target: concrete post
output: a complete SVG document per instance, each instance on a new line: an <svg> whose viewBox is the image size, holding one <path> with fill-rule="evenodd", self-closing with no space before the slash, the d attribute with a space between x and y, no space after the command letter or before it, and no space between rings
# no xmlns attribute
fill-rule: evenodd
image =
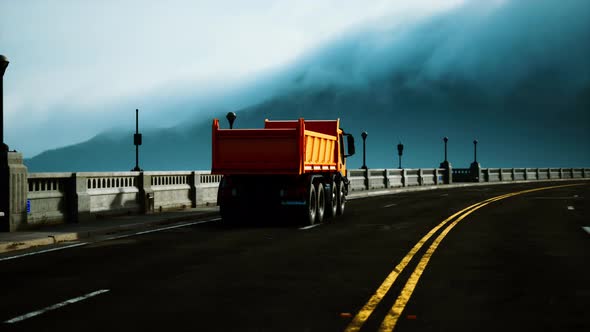
<svg viewBox="0 0 590 332"><path fill-rule="evenodd" d="M516 179L516 173L515 168L512 168L511 171L511 181L515 181Z"/></svg>
<svg viewBox="0 0 590 332"><path fill-rule="evenodd" d="M369 170L368 168L364 168L364 176L365 188L366 190L370 190L370 183L369 174Z"/></svg>
<svg viewBox="0 0 590 332"><path fill-rule="evenodd" d="M438 185L439 183L439 177L438 168L435 168L434 171L434 181L435 185Z"/></svg>
<svg viewBox="0 0 590 332"><path fill-rule="evenodd" d="M586 169L584 168L582 168L582 177L585 178L586 178Z"/></svg>
<svg viewBox="0 0 590 332"><path fill-rule="evenodd" d="M423 175L423 169L419 169L418 172L418 185L421 186L422 186L424 182Z"/></svg>
<svg viewBox="0 0 590 332"><path fill-rule="evenodd" d="M70 213L73 222L83 222L87 221L92 220L93 216L91 214L91 205L90 196L88 193L88 178L80 175L79 173L72 173L72 181L74 184L73 189L74 195L74 199L73 204L70 205Z"/></svg>
<svg viewBox="0 0 590 332"><path fill-rule="evenodd" d="M190 176L189 178L190 192L191 206L194 208L198 206L198 196L197 189L200 185L201 181L200 174L198 174L194 171L192 171Z"/></svg>
<svg viewBox="0 0 590 332"><path fill-rule="evenodd" d="M529 180L528 177L528 168L525 167L524 170L524 180Z"/></svg>
<svg viewBox="0 0 590 332"><path fill-rule="evenodd" d="M386 169L384 169L384 184L386 189L390 188L391 185L389 177L388 170Z"/></svg>
<svg viewBox="0 0 590 332"><path fill-rule="evenodd" d="M4 151L0 151L0 227L0 231L5 232L10 232L26 228L26 204L28 192L28 174L27 169L23 162L22 154L15 151L11 152Z"/></svg>
<svg viewBox="0 0 590 332"><path fill-rule="evenodd" d="M559 179L563 179L563 170L561 167L559 170Z"/></svg>
<svg viewBox="0 0 590 332"><path fill-rule="evenodd" d="M137 184L139 191L138 196L139 194L138 200L140 204L140 209L143 214L149 214L154 212L155 196L154 191L152 188L152 175L147 174L143 171L139 173Z"/></svg>
<svg viewBox="0 0 590 332"><path fill-rule="evenodd" d="M539 168L537 168L535 173L536 175L536 180L539 180L540 178L540 173Z"/></svg>
<svg viewBox="0 0 590 332"><path fill-rule="evenodd" d="M480 163L476 162L472 162L470 166L470 173L471 181L474 182L482 182L481 176L482 174L482 169Z"/></svg>
<svg viewBox="0 0 590 332"><path fill-rule="evenodd" d="M405 169L403 169L401 175L402 188L403 187L407 187L407 170Z"/></svg>
<svg viewBox="0 0 590 332"><path fill-rule="evenodd" d="M444 169L443 176L443 180L445 184L449 184L453 183L452 172L452 167L450 162L446 161L442 163L441 162L440 168L442 168Z"/></svg>
<svg viewBox="0 0 590 332"><path fill-rule="evenodd" d="M572 180L575 176L575 169L574 168L570 168L571 174L571 175Z"/></svg>

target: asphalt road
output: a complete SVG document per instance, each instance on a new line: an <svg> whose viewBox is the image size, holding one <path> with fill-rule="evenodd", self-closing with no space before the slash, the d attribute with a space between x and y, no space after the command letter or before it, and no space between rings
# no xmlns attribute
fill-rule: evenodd
<svg viewBox="0 0 590 332"><path fill-rule="evenodd" d="M590 331L590 235L583 227L590 226L590 183L525 193L474 206L441 225L450 216L474 204L505 194L572 182L544 183L483 186L407 193L349 201L345 216L314 228L302 229L296 225L252 225L245 227L227 227L217 221L113 240L96 242L83 246L14 259L0 261L1 298L0 307L0 330L49 331L117 331L122 330L207 331L376 331L380 329L400 331ZM408 259L415 245L430 232L432 236ZM397 276L388 288L386 276ZM368 318L358 323L362 313Z"/></svg>

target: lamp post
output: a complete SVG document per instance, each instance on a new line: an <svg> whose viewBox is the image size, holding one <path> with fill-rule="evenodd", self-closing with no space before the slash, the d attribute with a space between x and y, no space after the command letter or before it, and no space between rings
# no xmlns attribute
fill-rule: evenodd
<svg viewBox="0 0 590 332"><path fill-rule="evenodd" d="M7 58L3 55L0 55L0 152L9 152L9 147L5 144L4 139L4 133L3 112L3 78L5 71L8 66L9 62Z"/></svg>
<svg viewBox="0 0 590 332"><path fill-rule="evenodd" d="M474 163L477 163L477 147L478 141L476 140L473 141L474 147Z"/></svg>
<svg viewBox="0 0 590 332"><path fill-rule="evenodd" d="M366 139L368 135L366 131L363 131L361 135L361 136L363 140L363 166L360 168L365 169L369 168L366 165Z"/></svg>
<svg viewBox="0 0 590 332"><path fill-rule="evenodd" d="M232 112L228 112L226 116L227 119L229 123L230 127L230 129L233 129L233 124L237 116L236 117L236 113Z"/></svg>
<svg viewBox="0 0 590 332"><path fill-rule="evenodd" d="M444 143L444 162L447 163L448 163L447 156L447 149L448 137L444 137L443 139Z"/></svg>
<svg viewBox="0 0 590 332"><path fill-rule="evenodd" d="M26 227L27 221L27 205L28 175L27 168L23 163L23 158L22 154L15 151L9 151L9 147L4 141L3 78L9 62L5 56L0 55L0 232L14 231Z"/></svg>
<svg viewBox="0 0 590 332"><path fill-rule="evenodd" d="M444 179L443 180L445 184L449 184L453 182L452 175L452 167L450 161L449 163L447 153L448 137L444 137L443 139L444 143L444 161L440 164L440 168L444 169L443 177Z"/></svg>
<svg viewBox="0 0 590 332"><path fill-rule="evenodd" d="M399 169L402 169L401 159L402 157L404 146L401 142L397 145L397 146L399 161Z"/></svg>
<svg viewBox="0 0 590 332"><path fill-rule="evenodd" d="M139 133L138 128L138 109L136 109L136 132L134 135L134 144L136 148L136 162L135 167L130 171L141 171L143 170L139 168L139 146L142 145L142 134Z"/></svg>
<svg viewBox="0 0 590 332"><path fill-rule="evenodd" d="M477 158L477 146L478 142L479 141L475 140L473 141L474 147L474 161L475 162L471 163L470 169L471 173L471 180L475 182L480 182L482 179L482 172L481 165L478 163Z"/></svg>

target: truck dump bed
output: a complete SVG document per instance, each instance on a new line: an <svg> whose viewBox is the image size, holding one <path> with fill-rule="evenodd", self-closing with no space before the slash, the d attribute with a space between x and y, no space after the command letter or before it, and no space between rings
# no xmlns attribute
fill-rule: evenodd
<svg viewBox="0 0 590 332"><path fill-rule="evenodd" d="M340 150L338 135L342 132L339 128L339 120L323 120L273 121L265 120L265 129L220 129L218 120L214 118L212 132L212 174L282 174L297 175L316 172L333 172L339 170L338 155Z"/></svg>

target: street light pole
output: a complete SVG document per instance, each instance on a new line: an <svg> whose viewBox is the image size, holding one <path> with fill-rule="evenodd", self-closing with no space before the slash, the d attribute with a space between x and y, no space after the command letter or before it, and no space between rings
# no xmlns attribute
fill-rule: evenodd
<svg viewBox="0 0 590 332"><path fill-rule="evenodd" d="M5 144L4 139L4 132L3 111L3 78L5 71L8 66L9 62L7 58L3 55L0 55L0 152L8 152L9 148L7 144Z"/></svg>
<svg viewBox="0 0 590 332"><path fill-rule="evenodd" d="M402 157L404 146L401 142L397 145L399 161L399 169L402 169L401 159Z"/></svg>
<svg viewBox="0 0 590 332"><path fill-rule="evenodd" d="M448 137L444 137L443 139L444 143L444 162L447 163L448 163L447 156L447 149Z"/></svg>
<svg viewBox="0 0 590 332"><path fill-rule="evenodd" d="M365 169L369 168L366 165L366 139L368 135L366 131L365 131L363 132L362 132L361 136L363 140L363 166L360 168Z"/></svg>
<svg viewBox="0 0 590 332"><path fill-rule="evenodd" d="M476 140L473 141L474 147L474 163L477 163L477 147L478 141Z"/></svg>
<svg viewBox="0 0 590 332"><path fill-rule="evenodd" d="M139 166L139 146L142 145L142 134L139 133L138 126L138 109L136 109L136 132L134 135L134 144L136 148L136 163L135 167L130 171L142 171Z"/></svg>

